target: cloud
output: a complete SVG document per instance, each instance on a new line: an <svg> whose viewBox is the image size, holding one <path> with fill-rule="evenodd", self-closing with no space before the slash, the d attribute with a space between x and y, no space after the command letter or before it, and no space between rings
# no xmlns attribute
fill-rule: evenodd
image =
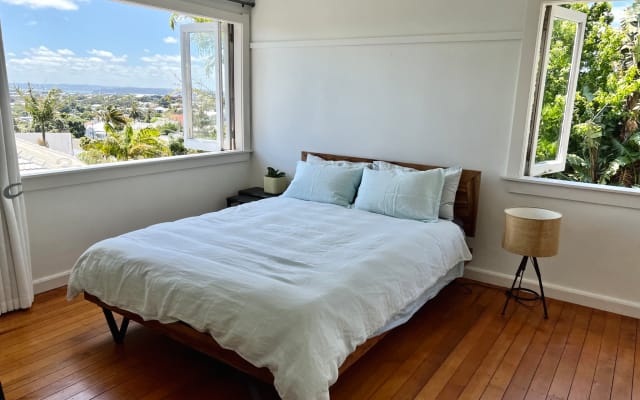
<svg viewBox="0 0 640 400"><path fill-rule="evenodd" d="M36 48L32 48L24 52L22 58L18 58L15 54L9 60L9 64L27 66L44 66L42 67L52 66L61 68L107 62L114 63L124 63L127 59L127 55L116 56L112 53L107 51L94 50L87 52L95 56L91 57L78 57L71 49L64 49L52 50L44 46Z"/></svg>
<svg viewBox="0 0 640 400"><path fill-rule="evenodd" d="M146 63L180 63L180 55L164 55L156 54L152 56L145 56L140 58L140 60Z"/></svg>
<svg viewBox="0 0 640 400"><path fill-rule="evenodd" d="M91 49L93 50L88 51L89 54L94 55L100 57L110 58L114 56L112 52L101 50Z"/></svg>
<svg viewBox="0 0 640 400"><path fill-rule="evenodd" d="M26 23L27 26L34 26L38 24L38 21L35 20L31 20Z"/></svg>
<svg viewBox="0 0 640 400"><path fill-rule="evenodd" d="M8 4L28 7L32 9L52 8L60 10L69 11L73 11L78 9L78 0L0 0L3 2Z"/></svg>
<svg viewBox="0 0 640 400"><path fill-rule="evenodd" d="M156 87L178 87L181 75L180 66L180 56L157 54L130 60L127 55L115 55L111 51L96 49L87 50L84 55L78 55L69 49L50 49L44 46L40 46L26 51L20 54L7 54L7 64L10 81L15 82L32 82L36 83L45 82L77 84L94 84L116 86Z"/></svg>
<svg viewBox="0 0 640 400"><path fill-rule="evenodd" d="M170 36L163 38L163 42L169 44L173 44L177 43L177 39L174 37Z"/></svg>
<svg viewBox="0 0 640 400"><path fill-rule="evenodd" d="M120 63L128 61L127 60L127 55L117 56L115 56L112 52L104 50L99 50L93 49L87 52L92 55L93 55L92 59L98 57L101 59L98 61L107 61Z"/></svg>

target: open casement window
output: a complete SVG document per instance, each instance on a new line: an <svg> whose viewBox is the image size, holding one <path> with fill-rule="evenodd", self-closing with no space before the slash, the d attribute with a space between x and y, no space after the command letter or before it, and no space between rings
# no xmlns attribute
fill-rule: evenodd
<svg viewBox="0 0 640 400"><path fill-rule="evenodd" d="M535 176L564 171L572 122L573 111L585 30L586 14L558 6L546 6L540 41L540 54L538 64L528 149L526 175Z"/></svg>
<svg viewBox="0 0 640 400"><path fill-rule="evenodd" d="M183 94L183 109L185 146L188 148L207 151L236 150L235 135L236 117L234 95L234 25L225 22L181 24L181 47Z"/></svg>

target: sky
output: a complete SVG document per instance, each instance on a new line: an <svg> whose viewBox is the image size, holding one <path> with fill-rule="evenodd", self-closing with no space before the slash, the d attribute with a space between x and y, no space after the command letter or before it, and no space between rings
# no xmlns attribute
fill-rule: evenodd
<svg viewBox="0 0 640 400"><path fill-rule="evenodd" d="M624 16L625 18L625 12L626 8L632 4L634 2L631 0L626 0L622 1L616 1L612 3L613 5L612 13L614 14L614 26L619 26L619 22Z"/></svg>
<svg viewBox="0 0 640 400"><path fill-rule="evenodd" d="M180 52L177 33L170 29L168 11L101 0L0 0L0 19L5 49L9 81L15 83L54 84L78 84L178 89L180 82Z"/></svg>

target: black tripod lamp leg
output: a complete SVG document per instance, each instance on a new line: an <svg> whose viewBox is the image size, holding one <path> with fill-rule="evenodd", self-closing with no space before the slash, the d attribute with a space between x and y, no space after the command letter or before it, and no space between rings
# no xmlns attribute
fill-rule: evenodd
<svg viewBox="0 0 640 400"><path fill-rule="evenodd" d="M544 318L548 320L548 315L546 301L544 293L543 284L542 285L541 275L537 261L537 257L532 257L533 265L538 279L540 290L540 296L542 300L544 311Z"/></svg>
<svg viewBox="0 0 640 400"><path fill-rule="evenodd" d="M505 303L503 307L502 314L503 315L505 314L508 304L511 298L512 293L515 288L516 283L518 280L518 278L522 276L526 267L526 264L528 260L528 256L523 256L523 257L517 271L512 284L511 289L507 290L506 293L506 299Z"/></svg>

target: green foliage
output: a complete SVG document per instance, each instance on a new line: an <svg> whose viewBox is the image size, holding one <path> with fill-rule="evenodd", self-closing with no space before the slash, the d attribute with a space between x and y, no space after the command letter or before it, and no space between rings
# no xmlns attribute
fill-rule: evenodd
<svg viewBox="0 0 640 400"><path fill-rule="evenodd" d="M176 139L172 138L169 144L169 148L171 153L171 155L184 155L189 154L189 150L184 146L184 138L180 137Z"/></svg>
<svg viewBox="0 0 640 400"><path fill-rule="evenodd" d="M99 116L101 120L105 123L105 130L109 130L118 131L123 129L128 124L128 120L121 110L116 107L112 105L107 105L106 108L99 112Z"/></svg>
<svg viewBox="0 0 640 400"><path fill-rule="evenodd" d="M122 131L118 132L112 129L108 129L106 138L102 140L90 139L85 137L81 139L80 145L84 152L78 155L81 160L89 164L105 163L119 161L124 161L135 159L155 158L172 155L169 147L159 138L160 134L156 129L147 128L139 130L134 130L130 125L126 125Z"/></svg>
<svg viewBox="0 0 640 400"><path fill-rule="evenodd" d="M61 91L57 89L52 89L44 96L35 94L31 85L29 83L26 93L19 89L17 91L24 101L25 111L32 116L35 129L41 133L41 145L46 146L46 132L50 125L54 124L59 115L60 97Z"/></svg>
<svg viewBox="0 0 640 400"><path fill-rule="evenodd" d="M73 136L77 138L81 138L85 135L86 129L84 125L84 121L79 117L67 114L63 114L62 117L65 127Z"/></svg>
<svg viewBox="0 0 640 400"><path fill-rule="evenodd" d="M639 185L640 167L639 127L640 117L640 90L638 18L640 11L640 0L635 0L620 27L613 26L612 3L572 4L566 7L587 13L586 29L573 116L573 122L565 171L550 177L569 180L631 187ZM568 23L561 22L555 25L544 96L536 160L554 159L557 151L558 135L562 120L568 75L567 67L570 63L570 51L575 31L569 28Z"/></svg>
<svg viewBox="0 0 640 400"><path fill-rule="evenodd" d="M136 121L140 119L143 115L138 106L138 103L134 101L131 105L130 111L128 116L131 120Z"/></svg>
<svg viewBox="0 0 640 400"><path fill-rule="evenodd" d="M267 174L264 176L269 177L277 178L286 176L285 172L280 171L271 167L267 167Z"/></svg>
<svg viewBox="0 0 640 400"><path fill-rule="evenodd" d="M178 123L174 122L168 122L158 127L158 129L161 133L162 135L166 135L177 132L180 130L180 126Z"/></svg>

